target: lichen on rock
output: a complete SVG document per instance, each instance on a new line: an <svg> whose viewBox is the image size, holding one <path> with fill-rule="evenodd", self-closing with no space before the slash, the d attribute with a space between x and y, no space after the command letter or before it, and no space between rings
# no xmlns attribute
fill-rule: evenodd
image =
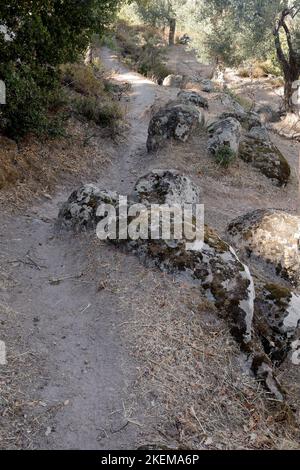
<svg viewBox="0 0 300 470"><path fill-rule="evenodd" d="M223 119L219 119L213 123L208 126L209 139L208 144L208 149L211 154L215 155L223 148L229 148L234 154L238 155L241 136L241 125L237 119L230 117Z"/></svg>
<svg viewBox="0 0 300 470"><path fill-rule="evenodd" d="M178 171L171 169L155 169L138 179L134 187L132 197L139 202L143 204L182 204L187 203L192 204L201 203L202 198L200 190L188 176L180 174Z"/></svg>
<svg viewBox="0 0 300 470"><path fill-rule="evenodd" d="M267 130L262 127L255 126L247 133L241 143L239 155L241 159L248 163L272 180L278 185L281 186L286 185L290 177L291 172L289 164L278 148L270 140Z"/></svg>
<svg viewBox="0 0 300 470"><path fill-rule="evenodd" d="M116 192L104 190L93 184L86 184L73 192L68 199L62 206L59 212L57 225L61 228L79 230L95 228L100 219L96 213L100 204L111 204L117 207L118 201L118 195Z"/></svg>
<svg viewBox="0 0 300 470"><path fill-rule="evenodd" d="M150 120L148 131L147 148L148 152L157 150L166 140L171 139L177 140L182 142L186 142L197 127L204 122L204 118L203 114L199 108L192 104L187 104L176 101L171 101L164 107L159 110Z"/></svg>
<svg viewBox="0 0 300 470"><path fill-rule="evenodd" d="M194 91L190 91L183 90L178 93L177 98L180 101L186 104L192 104L196 106L201 108L208 109L208 101L206 98L202 96L198 93Z"/></svg>
<svg viewBox="0 0 300 470"><path fill-rule="evenodd" d="M289 288L281 284L269 283L257 288L257 293L255 303L254 328L262 343L265 352L271 360L276 366L280 365L287 357L292 350L292 345L298 338L300 334L300 297Z"/></svg>

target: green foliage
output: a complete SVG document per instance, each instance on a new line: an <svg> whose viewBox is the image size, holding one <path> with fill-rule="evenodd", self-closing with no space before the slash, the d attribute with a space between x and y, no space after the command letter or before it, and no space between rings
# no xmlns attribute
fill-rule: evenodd
<svg viewBox="0 0 300 470"><path fill-rule="evenodd" d="M74 106L77 113L87 119L102 127L114 127L120 121L123 115L120 108L117 103L108 100L104 101L98 98L94 97L81 97L75 101L75 105Z"/></svg>
<svg viewBox="0 0 300 470"><path fill-rule="evenodd" d="M153 27L163 27L169 24L170 19L175 17L174 5L172 1L164 0L152 0L150 1L144 0L137 2L138 9L138 13L142 20L147 24Z"/></svg>
<svg viewBox="0 0 300 470"><path fill-rule="evenodd" d="M129 66L135 69L140 73L160 83L162 82L164 78L172 72L168 69L164 63L165 44L161 37L156 29L148 26L132 26L123 21L119 21L116 33L116 37L118 45L118 49Z"/></svg>
<svg viewBox="0 0 300 470"><path fill-rule="evenodd" d="M2 72L2 76L6 84L6 100L7 104L3 106L4 111L0 114L0 123L2 128L8 136L15 138L23 137L28 132L34 132L38 134L56 134L61 131L58 124L60 120L59 115L54 119L51 115L45 112L45 110L54 110L63 103L58 89L54 87L57 83L56 78L44 73L43 69L32 69L26 64L15 66L11 65ZM51 87L49 88L49 82Z"/></svg>
<svg viewBox="0 0 300 470"><path fill-rule="evenodd" d="M222 166L226 168L236 159L236 155L234 151L228 146L224 146L220 148L219 148L215 155L216 162Z"/></svg>
<svg viewBox="0 0 300 470"><path fill-rule="evenodd" d="M59 85L59 77L58 66L66 62L74 62L85 49L94 33L102 34L105 29L113 18L119 2L118 0L87 0L83 1L67 0L62 1L52 0L35 0L13 1L0 0L0 25L6 29L6 34L0 32L0 51L1 56L0 71L0 79L4 81L6 85L7 96L6 105L1 106L0 121L0 129L11 136L16 138L24 136L28 132L46 132L53 127L50 122L54 119L48 111L51 106L55 90Z"/></svg>
<svg viewBox="0 0 300 470"><path fill-rule="evenodd" d="M199 13L198 17L202 19L202 23L209 24L210 31L206 42L206 46L211 57L216 56L226 64L231 65L237 65L247 59L258 59L264 61L274 59L274 41L273 30L278 16L283 9L292 4L300 4L299 0L291 2L290 0L249 0L246 2L243 0L205 0L199 8ZM292 29L292 35L295 39L297 35L297 27Z"/></svg>

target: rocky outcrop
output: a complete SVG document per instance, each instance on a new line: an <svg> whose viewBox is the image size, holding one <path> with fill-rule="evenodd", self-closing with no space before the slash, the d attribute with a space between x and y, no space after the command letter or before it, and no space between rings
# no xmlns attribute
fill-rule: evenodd
<svg viewBox="0 0 300 470"><path fill-rule="evenodd" d="M132 194L133 199L145 205L152 204L171 204L201 203L201 194L199 188L186 176L181 174L175 170L165 170L159 169L157 170L153 170L138 180L135 185L133 195Z"/></svg>
<svg viewBox="0 0 300 470"><path fill-rule="evenodd" d="M267 130L263 127L252 127L250 131L245 136L240 146L240 156L243 160L259 170L266 176L274 181L277 185L281 186L286 185L289 179L291 171L288 163L285 158L276 146L270 140Z"/></svg>
<svg viewBox="0 0 300 470"><path fill-rule="evenodd" d="M223 148L229 148L234 154L238 154L240 141L241 137L241 126L239 122L235 118L229 117L224 119L220 119L208 126L208 131L209 135L208 148L209 152L215 155Z"/></svg>
<svg viewBox="0 0 300 470"><path fill-rule="evenodd" d="M261 209L249 213L234 220L229 225L228 230L232 243L242 251L244 255L261 263L263 262L265 267L269 267L275 275L278 275L295 285L299 285L300 281L300 217L280 210L270 209Z"/></svg>
<svg viewBox="0 0 300 470"><path fill-rule="evenodd" d="M148 131L147 148L148 152L155 151L168 139L174 139L182 142L186 142L196 128L203 122L204 118L202 112L195 106L191 104L187 105L176 101L177 102L171 102L157 112L152 118L149 125Z"/></svg>
<svg viewBox="0 0 300 470"><path fill-rule="evenodd" d="M180 91L177 96L177 99L182 102L186 104L192 104L196 106L201 108L208 109L208 100L202 96L198 93L193 91Z"/></svg>
<svg viewBox="0 0 300 470"><path fill-rule="evenodd" d="M73 192L70 196L67 202L64 203L59 212L58 221L58 227L68 229L82 230L95 228L97 224L101 219L96 213L100 204L111 204L117 207L118 201L118 194L114 192L103 190L92 184L86 184Z"/></svg>
<svg viewBox="0 0 300 470"><path fill-rule="evenodd" d="M163 86L168 87L181 88L184 79L182 75L178 75L172 74L165 77L165 79L163 81Z"/></svg>
<svg viewBox="0 0 300 470"><path fill-rule="evenodd" d="M146 265L155 266L164 271L181 275L197 284L209 300L214 303L220 313L227 321L233 335L249 358L252 370L278 400L283 399L283 394L273 372L273 364L280 364L292 349L294 363L297 363L299 354L297 330L299 315L299 298L289 290L265 284L258 286L256 295L254 282L249 269L239 258L233 248L220 238L212 228L205 226L203 243L190 241L185 235L180 238L173 236L166 238L152 236L153 232L161 234L163 221L160 215L171 206L177 205L179 209L186 203L201 202L200 193L197 187L186 177L173 170L153 170L137 181L133 194L129 199L128 223L139 227L142 221L147 221L147 232L145 237L121 237L117 234L116 238L112 241L116 246L135 253ZM86 185L73 193L61 209L59 216L60 226L84 229L94 227L102 219L97 216L97 206L103 202L111 204L116 208L117 219L121 217L116 193L101 190L93 185ZM140 203L138 214L130 212L133 203ZM230 234L236 228L240 223L231 225ZM192 225L195 230L194 219Z"/></svg>

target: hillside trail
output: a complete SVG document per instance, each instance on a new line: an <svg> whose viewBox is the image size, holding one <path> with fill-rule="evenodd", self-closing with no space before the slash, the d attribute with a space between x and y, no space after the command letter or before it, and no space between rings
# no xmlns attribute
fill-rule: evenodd
<svg viewBox="0 0 300 470"><path fill-rule="evenodd" d="M139 427L129 420L130 411L125 408L128 387L134 378L135 366L122 342L118 327L125 313L112 287L116 284L114 273L120 274L120 264L123 264L125 278L127 269L138 270L139 261L124 256L105 244L97 244L97 254L91 247L91 239L95 238L94 234L56 234L54 227L60 204L67 199L73 187L62 187L54 197L43 203L37 203L20 216L2 215L1 233L0 274L5 273L6 288L0 289L0 301L17 313L11 333L20 339L27 354L31 354L40 366L39 377L32 377L27 392L36 403L35 414L49 413L49 419L37 436L28 436L28 447L59 449L112 449L135 448ZM126 194L131 191L138 171L142 171L144 163L139 163L139 154L145 151L148 122L142 112L154 102L156 87L154 83L120 65L112 53L104 48L101 53L101 58L106 68L114 72L114 79L129 82L132 86L127 117L130 127L127 142L121 146L117 157L98 183L103 187L114 189ZM8 339L7 347L8 361L10 356L10 343ZM95 265L100 259L100 268Z"/></svg>
<svg viewBox="0 0 300 470"><path fill-rule="evenodd" d="M32 404L30 414L42 424L34 435L29 435L24 443L24 448L57 449L128 449L136 447L147 430L147 417L143 412L145 405L130 407L132 386L140 369L130 353L134 346L123 336L121 325L139 318L139 308L156 308L159 313L164 301L164 286L159 285L164 274L147 269L132 255L122 253L112 246L98 241L94 233L88 234L57 233L54 227L60 205L67 199L74 187L68 183L58 189L55 195L43 202L36 202L21 215L1 214L0 246L0 302L16 312L6 346L9 360L16 338L20 344L22 354L30 355L34 363L24 387L24 392ZM178 89L164 89L119 63L116 55L107 48L101 48L101 61L116 81L129 83L131 87L128 97L127 121L130 125L125 142L121 143L110 164L102 168L99 156L99 172L94 181L102 188L115 190L122 194L129 194L137 178L156 166L177 165L179 169L184 166L185 171L193 172L192 161L178 163L173 147L169 159L167 151L155 158L148 156L145 148L151 105L176 96ZM193 69L197 75L199 64L190 54L183 60L183 49L175 48L169 52L174 64L178 64L178 73L185 64L189 75ZM181 308L180 299L181 293L174 288L174 302ZM214 191L218 182L214 179L206 183ZM153 302L147 299L148 290L153 291ZM296 147L291 154L292 162L296 162ZM207 70L200 65L204 77ZM179 147L180 158L185 152ZM225 199L223 188L220 199Z"/></svg>

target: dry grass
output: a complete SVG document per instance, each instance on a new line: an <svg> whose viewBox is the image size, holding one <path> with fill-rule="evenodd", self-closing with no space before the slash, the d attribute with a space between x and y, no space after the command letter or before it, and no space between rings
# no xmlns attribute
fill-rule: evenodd
<svg viewBox="0 0 300 470"><path fill-rule="evenodd" d="M110 79L109 75L102 70L101 65L87 66L83 64L75 64L62 67L62 81L65 87L67 102L64 111L69 115L66 122L65 135L54 139L41 139L29 134L22 142L17 143L0 135L0 201L10 200L15 204L28 199L35 195L49 194L60 180L64 177L64 182L82 174L95 175L98 166L108 164L114 145L114 141L123 140L123 132L125 128L125 111L122 102L123 97L128 91L128 87L116 84Z"/></svg>
<svg viewBox="0 0 300 470"><path fill-rule="evenodd" d="M119 294L125 309L133 309L130 320L120 325L129 347L138 364L138 373L128 408L136 404L136 415L139 407L146 417L143 434L139 445L159 448L194 449L256 449L299 448L298 439L299 435L295 422L295 417L288 406L275 403L254 379L250 377L236 344L229 333L226 323L218 317L214 308L201 294L198 289L178 280L174 281L171 277L152 271L143 280L143 284L148 286L142 293L137 287L141 281L139 274L132 280L133 285L134 307L130 303L133 296Z"/></svg>
<svg viewBox="0 0 300 470"><path fill-rule="evenodd" d="M93 66L87 66L81 63L77 64L67 64L61 67L62 81L64 85L73 89L77 92L83 95L88 96L101 96L105 94L104 83L104 73L99 69L97 75Z"/></svg>
<svg viewBox="0 0 300 470"><path fill-rule="evenodd" d="M66 185L84 172L91 175L96 171L97 166L108 164L112 147L106 139L106 147L104 151L103 138L97 127L89 123L82 123L74 119L70 119L68 124L66 137L58 139L41 141L33 136L29 136L18 145L4 137L0 137L0 201L7 202L17 205L22 202L26 202L33 197L51 193L63 177ZM102 147L103 151L99 151Z"/></svg>
<svg viewBox="0 0 300 470"><path fill-rule="evenodd" d="M43 375L41 364L41 359L36 356L25 343L20 327L20 319L18 314L3 304L0 304L0 320L1 324L0 339L6 343L7 357L7 365L0 365L0 449L32 449L35 436L39 434L41 430L46 428L46 424L51 414L57 411L52 407L48 407L37 399L33 397L34 391ZM5 280L1 272L1 288L4 281Z"/></svg>

